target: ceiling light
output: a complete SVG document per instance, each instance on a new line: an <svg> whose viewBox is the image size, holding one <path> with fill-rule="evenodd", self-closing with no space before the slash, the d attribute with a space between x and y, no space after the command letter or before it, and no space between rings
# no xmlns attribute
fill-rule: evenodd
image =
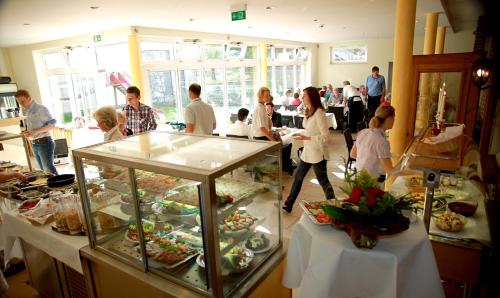
<svg viewBox="0 0 500 298"><path fill-rule="evenodd" d="M248 29L253 29L253 27L252 26L248 26Z"/></svg>
<svg viewBox="0 0 500 298"><path fill-rule="evenodd" d="M99 6L90 6L90 9L95 10L99 8Z"/></svg>
<svg viewBox="0 0 500 298"><path fill-rule="evenodd" d="M195 21L195 19L193 18L189 18L191 19L187 19L191 22Z"/></svg>
<svg viewBox="0 0 500 298"><path fill-rule="evenodd" d="M325 24L322 24L318 27L323 28L325 27Z"/></svg>
<svg viewBox="0 0 500 298"><path fill-rule="evenodd" d="M312 21L317 22L318 22L318 19L315 19Z"/></svg>
<svg viewBox="0 0 500 298"><path fill-rule="evenodd" d="M343 30L346 30L347 28L347 26L343 26Z"/></svg>
<svg viewBox="0 0 500 298"><path fill-rule="evenodd" d="M265 8L266 10L270 10L274 9L274 6L266 6Z"/></svg>
<svg viewBox="0 0 500 298"><path fill-rule="evenodd" d="M31 23L25 23L22 25L27 26L31 25L29 24Z"/></svg>

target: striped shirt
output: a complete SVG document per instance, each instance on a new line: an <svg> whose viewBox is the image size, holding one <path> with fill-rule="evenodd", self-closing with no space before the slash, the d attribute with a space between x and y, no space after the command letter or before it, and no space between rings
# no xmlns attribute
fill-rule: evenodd
<svg viewBox="0 0 500 298"><path fill-rule="evenodd" d="M125 111L127 118L127 128L131 129L134 134L145 132L150 130L154 130L157 128L157 124L154 118L154 114L152 109L148 106L141 103L139 103L139 109L135 110L132 106L128 105L123 109Z"/></svg>

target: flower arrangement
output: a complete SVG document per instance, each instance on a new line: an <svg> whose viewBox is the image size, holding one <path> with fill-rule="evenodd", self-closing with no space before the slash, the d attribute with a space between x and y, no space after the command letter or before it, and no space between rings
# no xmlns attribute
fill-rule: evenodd
<svg viewBox="0 0 500 298"><path fill-rule="evenodd" d="M332 205L326 205L322 206L325 213L333 218L332 226L346 230L350 235L355 245L361 248L373 248L377 243L379 235L389 235L401 232L409 228L409 219L402 214L402 210L407 210L412 212L416 211L412 201L409 197L405 196L398 198L389 193L382 190L379 183L364 170L356 174L347 173L345 178L346 184L341 190L349 197L336 206Z"/></svg>

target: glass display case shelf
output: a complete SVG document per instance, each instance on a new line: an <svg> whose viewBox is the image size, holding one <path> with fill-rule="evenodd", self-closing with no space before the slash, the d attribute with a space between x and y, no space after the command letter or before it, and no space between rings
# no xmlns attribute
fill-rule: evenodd
<svg viewBox="0 0 500 298"><path fill-rule="evenodd" d="M90 246L131 266L159 276L199 294L207 296L220 297L231 295L253 277L282 246L280 201L281 197L281 147L280 143L161 132L150 132L128 138L74 150L73 155L85 214L89 227Z"/></svg>

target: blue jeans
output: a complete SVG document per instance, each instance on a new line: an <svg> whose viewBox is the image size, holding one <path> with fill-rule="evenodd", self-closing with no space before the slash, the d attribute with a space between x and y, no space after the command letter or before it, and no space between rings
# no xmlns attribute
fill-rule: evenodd
<svg viewBox="0 0 500 298"><path fill-rule="evenodd" d="M35 157L39 167L44 171L56 175L58 174L57 170L54 165L54 158L55 142L52 140L42 142L38 143L33 143L32 146Z"/></svg>
<svg viewBox="0 0 500 298"><path fill-rule="evenodd" d="M295 173L293 183L290 192L289 196L285 202L285 206L291 208L295 202L299 194L305 177L310 168L312 167L319 183L322 187L325 194L326 200L334 199L335 197L334 191L332 186L328 178L327 173L327 161L323 160L315 164L307 163L301 160L300 161Z"/></svg>

